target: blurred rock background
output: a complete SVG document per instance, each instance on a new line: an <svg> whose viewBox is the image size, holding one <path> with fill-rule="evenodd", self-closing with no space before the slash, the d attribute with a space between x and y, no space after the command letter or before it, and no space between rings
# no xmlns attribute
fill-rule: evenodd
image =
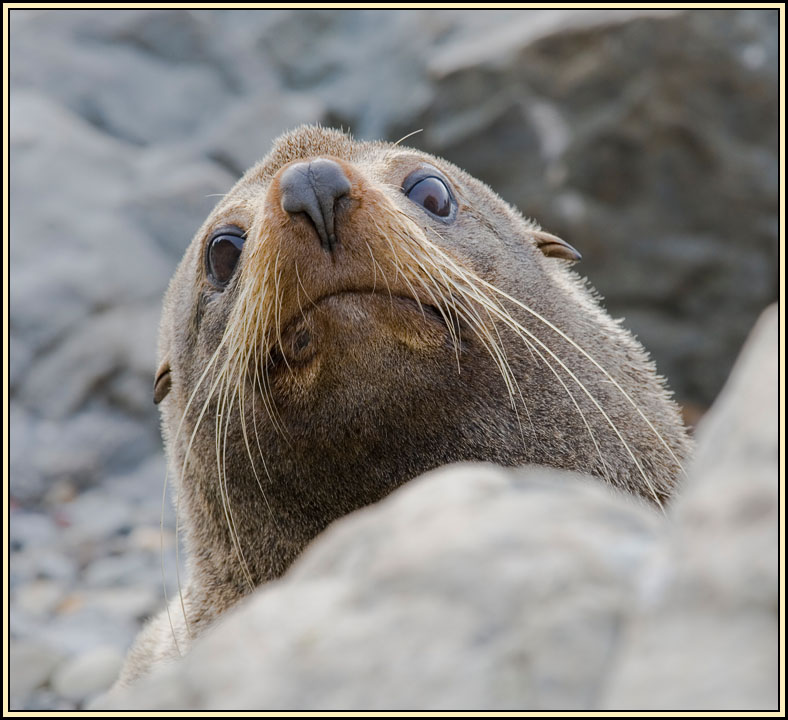
<svg viewBox="0 0 788 720"><path fill-rule="evenodd" d="M168 500L162 512L164 465L151 392L160 301L169 276L202 219L243 170L264 155L275 135L301 122L349 127L357 137L395 139L423 128L406 143L443 156L491 184L502 196L584 253L578 269L600 291L611 314L622 317L650 351L693 420L716 396L750 327L764 306L778 297L778 11L630 11L371 11L11 10L10 15L10 365L11 701L15 709L76 708L107 686L142 619L163 605L163 574L170 593L176 592L174 526Z"/></svg>

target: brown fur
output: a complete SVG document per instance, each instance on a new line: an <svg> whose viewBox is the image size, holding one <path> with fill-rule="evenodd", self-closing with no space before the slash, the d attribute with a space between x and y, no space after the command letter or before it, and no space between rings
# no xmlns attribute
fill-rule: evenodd
<svg viewBox="0 0 788 720"><path fill-rule="evenodd" d="M562 257L573 257L560 240L539 230L482 183L442 159L386 143L355 142L337 131L305 126L279 138L267 158L246 173L200 228L167 289L160 334L161 371L156 386L179 518L189 556L189 578L182 595L140 635L121 678L125 683L146 670L153 661L175 656L219 614L258 585L281 575L305 546L334 519L381 498L406 481L434 467L455 461L482 460L511 466L532 463L585 472L660 505L670 497L689 447L678 413L640 344L605 313ZM281 210L278 179L289 162L327 156L339 162L353 186L337 208L338 249L332 255L320 246L309 223ZM454 223L439 223L402 193L401 181L423 162L438 168L450 182L460 207ZM205 275L206 244L214 229L230 222L249 232L235 277L223 292L212 288ZM502 321L506 312L524 331Z"/></svg>

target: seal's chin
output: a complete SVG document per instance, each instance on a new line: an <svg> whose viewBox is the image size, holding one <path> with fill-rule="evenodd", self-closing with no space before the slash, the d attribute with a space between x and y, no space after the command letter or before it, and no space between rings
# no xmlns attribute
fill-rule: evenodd
<svg viewBox="0 0 788 720"><path fill-rule="evenodd" d="M324 296L302 307L299 315L284 323L280 333L274 333L276 341L269 353L268 364L269 373L289 369L293 371L311 366L321 356L331 356L336 359L344 354L365 354L388 345L399 345L412 351L430 353L440 348L452 348L460 330L452 314L410 296L390 294L385 289L370 291L345 291Z"/></svg>

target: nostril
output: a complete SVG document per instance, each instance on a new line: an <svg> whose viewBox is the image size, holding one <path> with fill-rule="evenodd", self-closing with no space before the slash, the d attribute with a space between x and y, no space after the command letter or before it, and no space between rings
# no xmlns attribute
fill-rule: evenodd
<svg viewBox="0 0 788 720"><path fill-rule="evenodd" d="M280 182L281 205L284 211L291 214L304 213L312 220L323 247L331 251L336 242L335 223L335 205L338 199L348 194L351 189L351 184L340 165L334 161L326 158L317 158L313 160L295 163L283 171Z"/></svg>
<svg viewBox="0 0 788 720"><path fill-rule="evenodd" d="M294 211L288 210L288 212L291 216L300 218L307 226L312 228L316 233L320 243L324 249L329 249L328 246L330 239L325 228L324 224L318 225L314 219L314 213L310 213L305 211Z"/></svg>

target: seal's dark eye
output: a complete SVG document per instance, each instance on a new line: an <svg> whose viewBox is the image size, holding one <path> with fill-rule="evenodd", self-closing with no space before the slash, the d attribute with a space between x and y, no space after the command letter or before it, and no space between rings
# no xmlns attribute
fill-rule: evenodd
<svg viewBox="0 0 788 720"><path fill-rule="evenodd" d="M225 287L231 278L238 262L245 239L243 230L234 226L220 228L213 236L209 242L207 252L207 266L209 278L216 286L221 288Z"/></svg>
<svg viewBox="0 0 788 720"><path fill-rule="evenodd" d="M445 183L439 177L427 177L415 183L405 194L412 201L420 205L433 214L439 217L444 218L450 215L452 206L451 195Z"/></svg>

